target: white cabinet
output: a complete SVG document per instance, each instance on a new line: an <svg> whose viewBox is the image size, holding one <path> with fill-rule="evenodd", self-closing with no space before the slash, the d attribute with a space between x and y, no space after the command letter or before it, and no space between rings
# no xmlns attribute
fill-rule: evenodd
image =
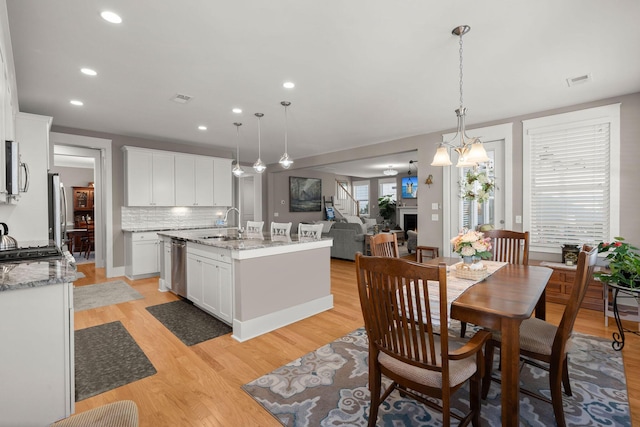
<svg viewBox="0 0 640 427"><path fill-rule="evenodd" d="M174 155L169 152L134 148L123 146L124 153L125 175L125 206L175 206Z"/></svg>
<svg viewBox="0 0 640 427"><path fill-rule="evenodd" d="M228 251L195 244L188 244L187 249L187 298L199 307L227 323L231 324L233 320L233 273L231 259Z"/></svg>
<svg viewBox="0 0 640 427"><path fill-rule="evenodd" d="M213 206L233 206L232 193L232 174L231 172L232 168L232 159L214 158L213 194Z"/></svg>
<svg viewBox="0 0 640 427"><path fill-rule="evenodd" d="M0 348L0 426L44 426L71 415L74 410L74 366L73 283L62 283L0 292L0 334L2 341Z"/></svg>
<svg viewBox="0 0 640 427"><path fill-rule="evenodd" d="M175 157L175 176L176 206L214 206L214 158L202 156L188 155L183 155L177 154Z"/></svg>
<svg viewBox="0 0 640 427"><path fill-rule="evenodd" d="M125 247L126 251L125 262L125 275L130 279L136 279L158 275L160 271L160 251L161 241L156 232L125 232Z"/></svg>

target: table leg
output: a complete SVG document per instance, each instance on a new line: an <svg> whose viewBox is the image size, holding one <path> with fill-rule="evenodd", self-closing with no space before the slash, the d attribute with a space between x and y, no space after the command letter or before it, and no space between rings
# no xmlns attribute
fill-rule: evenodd
<svg viewBox="0 0 640 427"><path fill-rule="evenodd" d="M501 325L502 340L501 341L501 361L502 365L501 378L501 382L502 426L519 426L519 362L520 350L519 335L520 319L511 319L503 318Z"/></svg>
<svg viewBox="0 0 640 427"><path fill-rule="evenodd" d="M538 301L536 305L535 312L535 317L542 320L546 320L546 290L544 290Z"/></svg>

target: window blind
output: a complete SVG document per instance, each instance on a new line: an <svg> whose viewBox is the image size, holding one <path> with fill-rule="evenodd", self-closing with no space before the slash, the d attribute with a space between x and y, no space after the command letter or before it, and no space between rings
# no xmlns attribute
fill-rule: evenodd
<svg viewBox="0 0 640 427"><path fill-rule="evenodd" d="M610 123L605 120L600 123L567 124L544 129L532 129L528 131L530 146L530 175L530 237L531 245L540 248L556 249L563 244L578 244L608 241L610 234Z"/></svg>

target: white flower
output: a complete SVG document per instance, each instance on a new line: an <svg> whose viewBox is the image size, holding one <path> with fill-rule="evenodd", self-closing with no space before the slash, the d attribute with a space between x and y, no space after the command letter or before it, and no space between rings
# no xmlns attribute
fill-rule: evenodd
<svg viewBox="0 0 640 427"><path fill-rule="evenodd" d="M477 241L472 243L472 247L477 251L482 252L486 250L487 248L485 242L481 240L482 241Z"/></svg>
<svg viewBox="0 0 640 427"><path fill-rule="evenodd" d="M475 255L476 251L473 247L469 246L465 246L461 249L460 254L463 256L471 256Z"/></svg>

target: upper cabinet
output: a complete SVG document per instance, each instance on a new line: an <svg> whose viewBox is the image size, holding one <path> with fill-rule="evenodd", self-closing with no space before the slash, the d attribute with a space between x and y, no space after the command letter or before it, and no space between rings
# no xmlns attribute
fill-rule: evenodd
<svg viewBox="0 0 640 427"><path fill-rule="evenodd" d="M177 206L213 206L214 200L214 159L210 157L189 155L184 155L176 154L175 159L175 194Z"/></svg>
<svg viewBox="0 0 640 427"><path fill-rule="evenodd" d="M123 146L125 161L125 206L232 206L232 188L231 159L226 159Z"/></svg>

